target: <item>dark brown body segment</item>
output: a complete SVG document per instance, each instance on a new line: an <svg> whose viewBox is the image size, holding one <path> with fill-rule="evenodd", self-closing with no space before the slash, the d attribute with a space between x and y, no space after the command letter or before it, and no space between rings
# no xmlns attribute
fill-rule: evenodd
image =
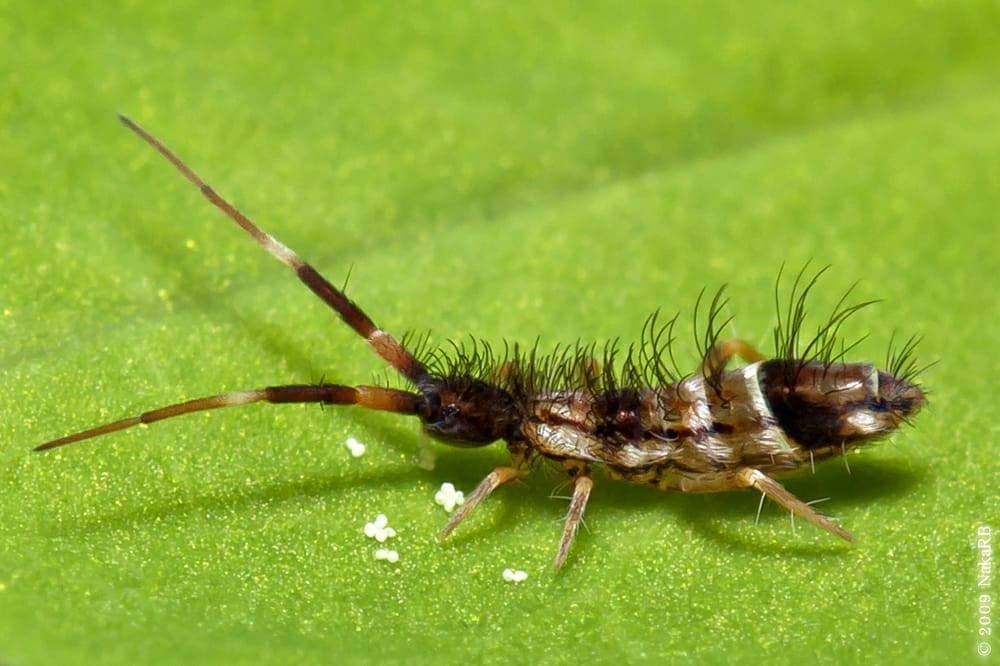
<svg viewBox="0 0 1000 666"><path fill-rule="evenodd" d="M896 377L869 364L826 364L819 362L806 363L775 359L762 363L759 374L760 385L778 425L788 437L809 451L848 447L878 439L889 434L926 403L922 389L904 378Z"/></svg>

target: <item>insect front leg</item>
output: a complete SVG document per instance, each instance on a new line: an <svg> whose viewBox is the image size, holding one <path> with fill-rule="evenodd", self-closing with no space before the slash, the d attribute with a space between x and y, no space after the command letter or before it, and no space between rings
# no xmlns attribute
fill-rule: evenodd
<svg viewBox="0 0 1000 666"><path fill-rule="evenodd" d="M482 480L475 490L467 497L465 502L452 517L440 533L440 538L444 539L475 509L478 504L491 494L497 487L516 480L523 476L524 472L516 467L502 466L496 468Z"/></svg>
<svg viewBox="0 0 1000 666"><path fill-rule="evenodd" d="M580 464L575 462L567 461L564 465L573 478L573 493L555 563L555 569L559 570L564 562L580 525L593 485L593 481L589 474L589 466Z"/></svg>

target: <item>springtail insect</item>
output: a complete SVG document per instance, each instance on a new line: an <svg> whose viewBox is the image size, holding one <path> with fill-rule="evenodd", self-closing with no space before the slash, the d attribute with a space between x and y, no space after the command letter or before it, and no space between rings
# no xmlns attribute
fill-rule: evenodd
<svg viewBox="0 0 1000 666"><path fill-rule="evenodd" d="M193 412L263 402L351 405L418 417L429 436L458 448L482 447L502 439L507 445L512 461L491 471L447 522L440 536L446 537L497 488L525 476L540 458L561 466L572 482L572 495L555 561L556 569L563 565L583 517L593 486L593 468L602 466L610 477L681 492L714 492L753 487L798 517L850 542L854 536L789 492L773 478L889 435L926 404L925 392L916 384L915 337L887 356L885 367L843 361L852 345L844 345L838 333L845 320L868 303L846 305L846 293L814 336L803 337L806 298L825 268L809 278L804 269L796 277L786 304L776 295L775 357L767 358L745 341L721 337L726 299L721 288L709 304L706 329L700 332L696 305L695 328L702 359L699 369L686 376L677 371L671 351L675 318L660 324L655 313L644 324L639 342L620 354L616 344L567 346L548 354L507 344L502 355L480 340L434 349L402 342L377 326L365 312L296 253L263 230L221 196L160 141L130 119L120 115L121 121L167 160L209 200L275 258L286 265L413 388L406 390L371 385L295 384L229 392L162 407L44 443L35 450L45 450ZM727 370L733 357L742 357L748 364Z"/></svg>

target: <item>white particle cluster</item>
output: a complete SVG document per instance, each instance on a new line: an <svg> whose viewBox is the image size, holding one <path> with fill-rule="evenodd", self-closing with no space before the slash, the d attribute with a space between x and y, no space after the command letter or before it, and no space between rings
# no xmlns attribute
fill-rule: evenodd
<svg viewBox="0 0 1000 666"><path fill-rule="evenodd" d="M360 457L365 454L366 446L354 438L351 437L346 440L346 445L350 451L351 455L356 458Z"/></svg>
<svg viewBox="0 0 1000 666"><path fill-rule="evenodd" d="M449 482L444 482L435 496L435 502L440 505L449 513L453 512L456 507L464 504L465 500L463 492L456 490L453 484Z"/></svg>
<svg viewBox="0 0 1000 666"><path fill-rule="evenodd" d="M376 539L379 543L383 543L389 538L396 536L396 531L392 528L388 526L388 520L385 514L379 514L374 521L366 524L364 528L364 534L370 538Z"/></svg>
<svg viewBox="0 0 1000 666"><path fill-rule="evenodd" d="M519 583L527 579L528 575L525 571L510 569L512 568L508 568L503 571L502 576L504 580L508 582Z"/></svg>
<svg viewBox="0 0 1000 666"><path fill-rule="evenodd" d="M378 549L375 553L375 560L384 560L393 563L398 562L399 558L398 552L394 550L382 549Z"/></svg>

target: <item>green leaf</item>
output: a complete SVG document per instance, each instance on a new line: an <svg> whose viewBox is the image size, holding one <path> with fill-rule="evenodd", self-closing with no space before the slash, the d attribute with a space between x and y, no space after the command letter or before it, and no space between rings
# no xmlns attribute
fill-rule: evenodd
<svg viewBox="0 0 1000 666"><path fill-rule="evenodd" d="M898 662L916 655L929 664L975 658L981 593L976 531L998 522L995 388L1000 304L1000 121L1000 11L995 3L817 3L795 8L736 3L476 3L411 4L117 4L89 10L48 3L6 3L0 23L4 167L0 182L0 337L7 344L0 365L0 661L13 664L118 663L651 662ZM833 265L815 290L815 312L826 312L855 280L857 300L884 299L848 321L846 334L867 335L851 359L881 361L892 334L920 333L931 405L890 442L784 481L804 501L830 497L821 507L859 538L852 546L767 506L755 527L756 493L667 494L598 477L583 529L562 572L551 571L565 506L560 473L543 467L524 484L500 489L442 544L435 537L448 517L432 500L444 480L467 492L507 456L501 446L467 452L430 443L410 419L352 409L265 405L198 414L37 455L30 448L48 439L175 401L236 389L314 381L368 383L384 369L359 338L114 118L127 113L171 146L223 194L340 285L385 329L543 345L636 338L650 311L682 312L677 360L696 366L689 316L699 290L728 283L736 334L767 346L775 320L772 290L780 266ZM362 528L380 512L390 516L399 563L378 562ZM343 441L351 435L368 445L365 457L353 459ZM509 566L529 573L519 585L501 579Z"/></svg>

